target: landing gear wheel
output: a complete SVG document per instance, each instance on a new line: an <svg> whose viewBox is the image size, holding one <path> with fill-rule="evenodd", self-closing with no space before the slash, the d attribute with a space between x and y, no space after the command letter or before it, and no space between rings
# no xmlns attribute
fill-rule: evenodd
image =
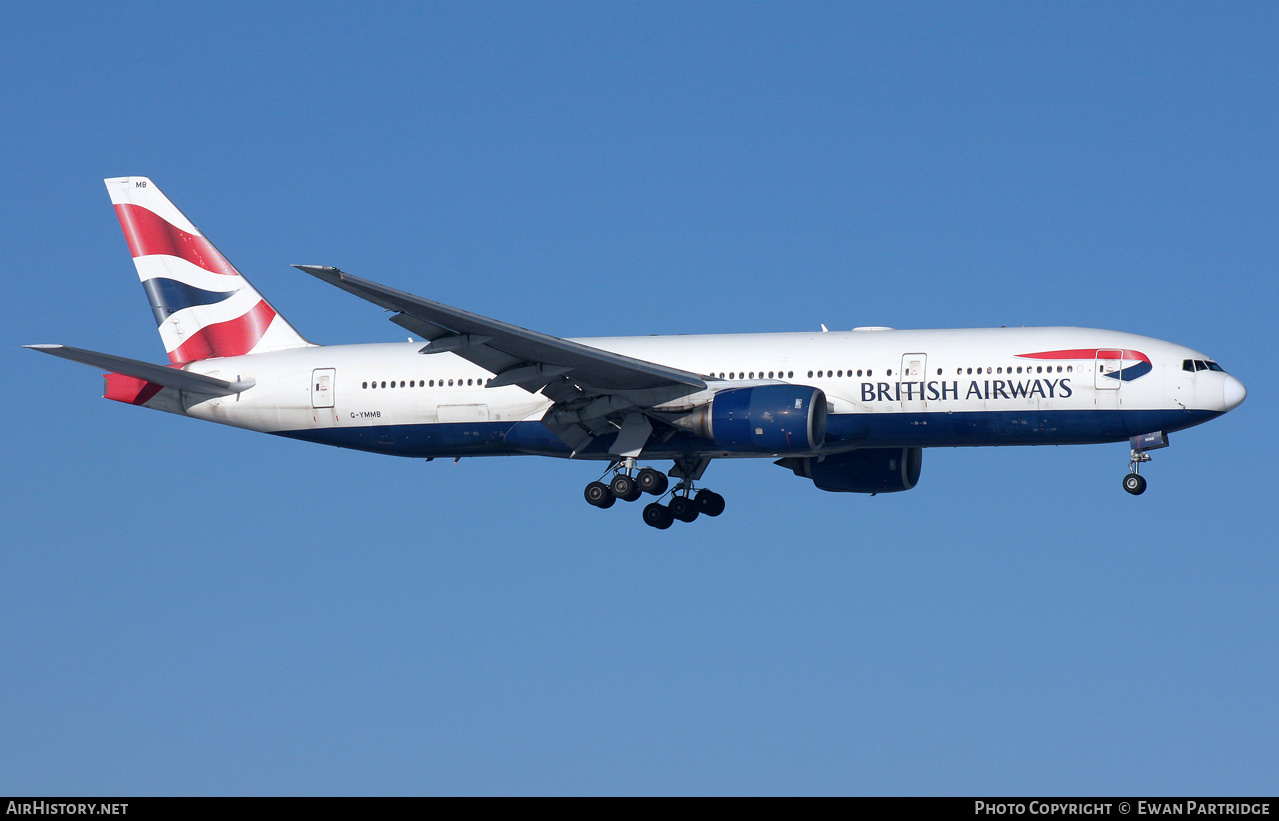
<svg viewBox="0 0 1279 821"><path fill-rule="evenodd" d="M608 486L600 482L592 482L586 486L584 493L585 498L588 503L602 509L607 509L615 504L616 498Z"/></svg>
<svg viewBox="0 0 1279 821"><path fill-rule="evenodd" d="M665 506L657 502L653 502L646 506L643 511L643 519L646 524L657 529L663 530L669 528L674 520L671 510Z"/></svg>
<svg viewBox="0 0 1279 821"><path fill-rule="evenodd" d="M700 511L696 503L692 500L683 496L674 496L669 503L669 509L673 517L683 522L693 522L698 516Z"/></svg>
<svg viewBox="0 0 1279 821"><path fill-rule="evenodd" d="M1126 491L1133 495L1140 495L1146 490L1147 484L1145 478L1135 473L1131 473L1123 478L1123 486Z"/></svg>
<svg viewBox="0 0 1279 821"><path fill-rule="evenodd" d="M635 480L631 477L623 473L619 473L613 477L610 484L610 488L614 496L628 502L632 502L639 498L642 492Z"/></svg>
<svg viewBox="0 0 1279 821"><path fill-rule="evenodd" d="M652 468L646 466L637 473L635 480L642 491L649 494L659 496L666 492L668 485L667 476Z"/></svg>
<svg viewBox="0 0 1279 821"><path fill-rule="evenodd" d="M725 510L725 501L721 495L708 489L701 489L693 499L700 513L713 517L719 516Z"/></svg>

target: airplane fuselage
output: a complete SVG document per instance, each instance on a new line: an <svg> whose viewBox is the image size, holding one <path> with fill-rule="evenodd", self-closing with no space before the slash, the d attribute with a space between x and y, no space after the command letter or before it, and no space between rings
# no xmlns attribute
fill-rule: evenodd
<svg viewBox="0 0 1279 821"><path fill-rule="evenodd" d="M709 394L724 388L787 383L817 387L825 393L830 411L825 442L811 453L834 453L857 448L1082 444L1121 441L1148 431L1174 432L1206 421L1228 410L1224 371L1184 369L1184 362L1209 360L1203 354L1173 343L1121 332L1061 327L935 330L862 330L849 332L622 337L578 339L581 344L705 375ZM524 454L569 456L573 450L540 423L552 401L516 386L484 387L493 374L451 353L420 354L421 342L314 347L192 362L187 370L230 380L253 380L254 387L230 397L187 395L168 388L149 405L211 421L336 446L409 457L452 457ZM717 450L713 443L683 431L644 447L643 458L670 458L694 452L715 457L774 455ZM698 393L654 403L654 407L680 412L705 400ZM610 458L607 437L600 437L576 458ZM1145 371L1125 378L1107 372Z"/></svg>

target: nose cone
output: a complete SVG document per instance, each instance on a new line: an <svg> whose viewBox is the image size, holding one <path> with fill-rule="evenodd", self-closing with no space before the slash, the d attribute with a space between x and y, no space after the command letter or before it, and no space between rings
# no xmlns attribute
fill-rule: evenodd
<svg viewBox="0 0 1279 821"><path fill-rule="evenodd" d="M1224 406L1226 411L1233 410L1243 402L1247 395L1246 389L1240 381L1231 375L1226 375L1224 384L1223 395Z"/></svg>

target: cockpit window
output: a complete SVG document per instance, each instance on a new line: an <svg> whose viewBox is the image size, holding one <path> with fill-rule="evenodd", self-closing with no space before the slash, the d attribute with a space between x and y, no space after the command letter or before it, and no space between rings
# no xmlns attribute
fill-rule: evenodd
<svg viewBox="0 0 1279 821"><path fill-rule="evenodd" d="M1224 369L1218 363L1208 360L1190 360L1188 359L1183 361L1183 370L1193 372L1207 370L1225 373Z"/></svg>

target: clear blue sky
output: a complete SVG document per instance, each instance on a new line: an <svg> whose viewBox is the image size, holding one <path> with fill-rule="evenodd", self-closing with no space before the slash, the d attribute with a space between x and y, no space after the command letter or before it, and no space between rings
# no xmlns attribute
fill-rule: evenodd
<svg viewBox="0 0 1279 821"><path fill-rule="evenodd" d="M9 183L0 241L8 291L0 355L8 393L0 567L0 794L478 793L1275 793L1279 785L1279 562L1275 534L1275 328L1279 201L1279 6L1269 3L12 4L0 29L0 146ZM104 402L96 372L18 348L53 341L160 361L164 353L101 179L121 174L151 176L302 332L323 344L403 339L379 310L287 267L324 263L514 323L565 336L900 326L1080 325L1133 331L1203 349L1248 385L1249 401L1226 418L1175 436L1149 467L1150 491L1136 499L1121 491L1126 446L928 451L916 490L877 498L826 493L763 460L713 464L705 479L728 499L725 516L660 533L642 525L637 507L589 508L580 494L599 466L528 458L423 463L322 448Z"/></svg>

